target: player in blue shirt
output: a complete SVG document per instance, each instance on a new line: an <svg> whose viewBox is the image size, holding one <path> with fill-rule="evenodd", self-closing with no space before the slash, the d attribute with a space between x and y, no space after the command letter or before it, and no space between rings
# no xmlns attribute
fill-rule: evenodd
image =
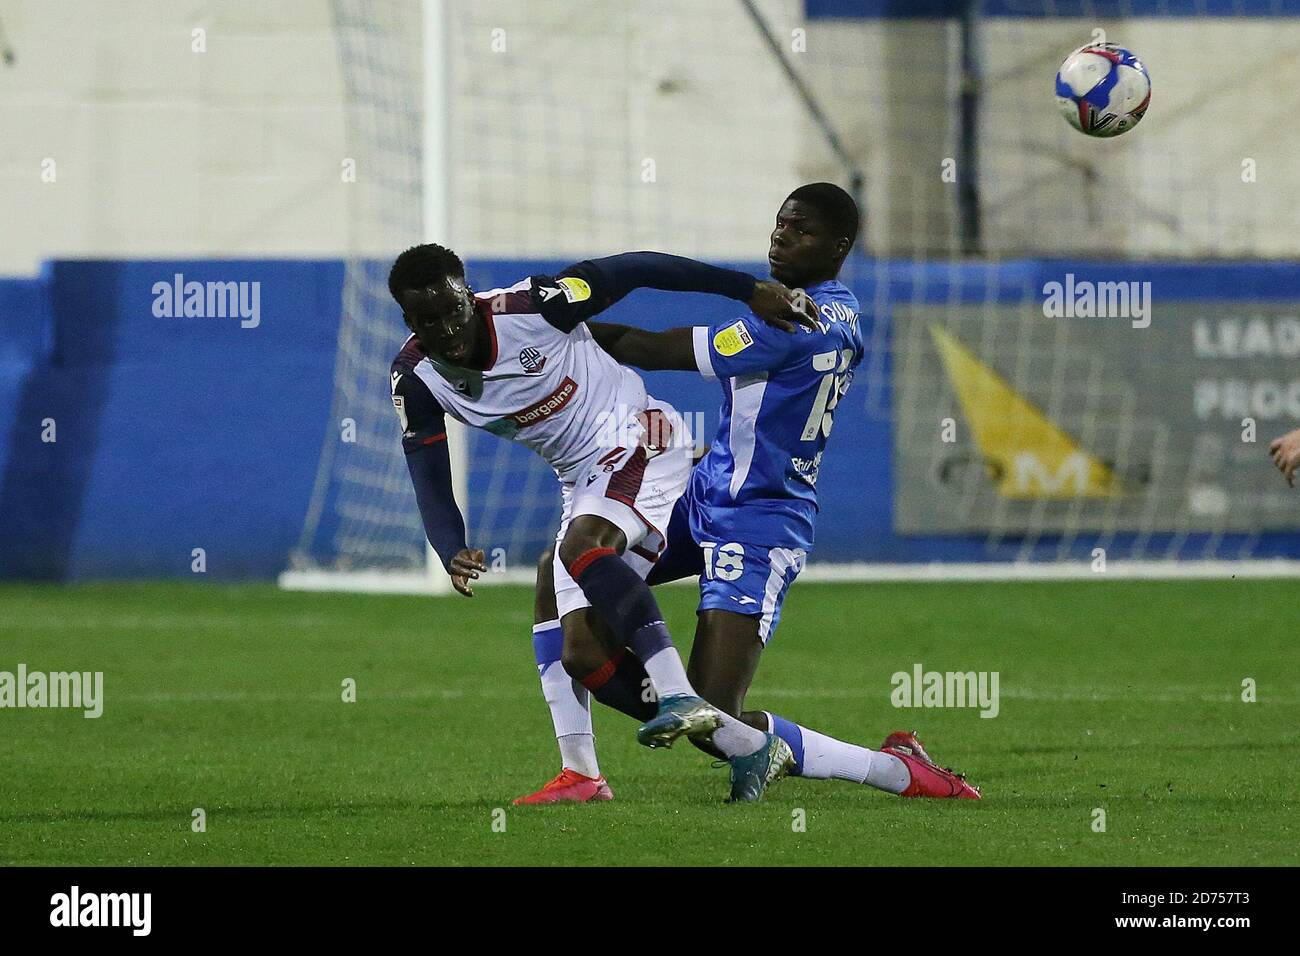
<svg viewBox="0 0 1300 956"><path fill-rule="evenodd" d="M802 289L816 308L817 329L777 330L749 315L711 327L678 328L660 332L589 322L597 342L619 362L649 370L692 370L719 380L724 393L719 431L676 505L667 533L667 547L647 580L654 584L699 574L701 595L697 629L688 674L698 693L714 705L765 732L777 734L792 747L795 775L852 780L906 796L979 797L959 776L935 767L914 735L895 731L877 751L840 741L764 711L746 711L743 704L764 647L777 627L784 597L814 546L817 477L839 403L864 352L856 297L836 278L858 232L858 210L852 198L836 185L819 183L796 188L779 209L769 251L771 275L789 287ZM643 677L635 658L616 647L601 619L589 612L587 629L565 627L563 660L566 671L605 703L652 724L655 705L642 700ZM549 584L545 556L539 568L538 601L543 604ZM710 751L707 739L691 740Z"/></svg>

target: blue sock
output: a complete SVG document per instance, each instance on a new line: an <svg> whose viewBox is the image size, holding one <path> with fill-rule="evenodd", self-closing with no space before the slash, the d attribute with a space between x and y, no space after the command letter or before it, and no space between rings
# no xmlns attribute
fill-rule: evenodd
<svg viewBox="0 0 1300 956"><path fill-rule="evenodd" d="M804 756L804 746L802 730L798 725L770 712L765 712L772 732L785 741L790 747L794 755L795 765L790 774L796 776L802 775Z"/></svg>
<svg viewBox="0 0 1300 956"><path fill-rule="evenodd" d="M563 643L563 635L562 628L557 620L534 625L532 638L536 662L539 669L539 674L543 674L551 665L557 663L561 660Z"/></svg>

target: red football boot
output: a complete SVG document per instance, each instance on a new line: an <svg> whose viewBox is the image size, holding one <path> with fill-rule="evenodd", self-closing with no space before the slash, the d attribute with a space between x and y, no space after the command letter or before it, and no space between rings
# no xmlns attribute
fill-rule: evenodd
<svg viewBox="0 0 1300 956"><path fill-rule="evenodd" d="M551 804L564 801L579 802L591 802L608 801L613 799L613 793L603 776L594 778L583 775L566 767L562 772L550 781L537 792L516 798L512 805Z"/></svg>
<svg viewBox="0 0 1300 956"><path fill-rule="evenodd" d="M980 791L966 782L964 775L936 766L914 734L896 730L886 738L880 749L902 760L907 766L911 775L910 785L899 795L905 797L925 797L940 798L981 799Z"/></svg>

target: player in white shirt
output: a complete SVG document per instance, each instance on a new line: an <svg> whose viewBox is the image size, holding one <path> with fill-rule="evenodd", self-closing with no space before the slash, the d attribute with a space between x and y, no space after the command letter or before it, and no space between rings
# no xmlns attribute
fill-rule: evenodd
<svg viewBox="0 0 1300 956"><path fill-rule="evenodd" d="M564 507L556 544L555 589L560 618L592 606L643 663L658 697L658 714L639 729L638 740L649 746L665 745L683 734L709 740L733 763L732 799L753 800L792 764L789 745L720 711L695 694L645 578L664 545L664 529L689 476L692 441L670 404L648 397L641 378L599 349L583 323L638 287L721 294L745 302L755 314L784 328L805 320L793 295L783 285L673 256L643 252L580 262L552 276L534 275L510 287L477 294L466 284L463 264L451 250L430 243L403 251L390 272L389 287L412 333L392 365L390 382L407 461L428 538L461 594L473 596L471 581L486 571L483 551L467 547L463 518L453 497L444 416L527 445L546 459L560 477ZM576 767L597 791L609 791L596 763L587 690L557 667L541 667L544 693L571 696L574 706L553 710L566 767Z"/></svg>

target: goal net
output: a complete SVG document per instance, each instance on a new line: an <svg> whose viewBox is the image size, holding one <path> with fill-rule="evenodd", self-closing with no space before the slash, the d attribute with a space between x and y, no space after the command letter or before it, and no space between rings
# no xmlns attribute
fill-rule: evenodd
<svg viewBox="0 0 1300 956"><path fill-rule="evenodd" d="M944 560L1007 561L1050 575L1073 565L1085 575L1124 566L1133 573L1279 573L1293 570L1274 561L1300 556L1296 535L1300 510L1265 453L1270 439L1299 425L1297 207L1284 196L1300 169L1285 118L1298 97L1280 92L1300 70L1300 6L1281 4L1094 2L1086 0L1002 0L985 4L974 26L979 230L966 261L925 254L910 256L920 272L910 293L891 295L889 334L895 488L894 531L904 538L942 548ZM1153 76L1151 110L1134 131L1113 139L1086 138L1065 124L1047 87L1065 54L1085 44L1110 41L1137 52ZM1206 69L1205 49L1228 70Z"/></svg>
<svg viewBox="0 0 1300 956"><path fill-rule="evenodd" d="M310 511L286 582L426 590L444 577L430 566L387 392L387 367L406 333L385 286L391 257L421 238L443 241L462 255L474 288L492 288L584 258L648 247L762 272L773 212L795 184L861 179L866 226L841 277L861 301L867 355L841 410L819 488L823 514L811 576L891 576L909 573L1048 573L1132 560L1175 563L1299 557L1297 510L1264 451L1271 437L1300 423L1298 208L1286 190L1300 178L1300 137L1287 121L1300 94L1300 22L1284 3L998 0L907 5L833 0L583 0L561 4L484 0L333 2L356 182L349 187L355 248L346 265L334 404ZM528 580L560 517L557 480L541 459L485 433L454 435L471 544L486 549L497 580ZM1136 130L1114 140L1089 139L1064 123L1051 90L1056 67L1070 50L1101 38L1133 48L1153 74L1152 108ZM611 319L664 327L723 319L728 306L638 292ZM649 386L693 418L706 439L717 418L717 386L648 375ZM446 145L443 164L422 154L432 128ZM435 229L426 214L432 189L446 198ZM438 16L433 45L418 23ZM440 95L424 102L433 69Z"/></svg>
<svg viewBox="0 0 1300 956"><path fill-rule="evenodd" d="M332 9L344 99L348 149L341 174L347 190L350 249L344 264L341 313L332 402L313 491L301 536L280 585L292 588L426 592L446 590L446 576L430 560L400 448L388 383L388 367L407 336L400 312L387 292L387 273L395 252L421 241L424 234L423 148L425 111L422 102L424 55L419 2L332 0Z"/></svg>
<svg viewBox="0 0 1300 956"><path fill-rule="evenodd" d="M719 2L702 20L699 5L683 0L650 6L622 1L556 4L411 0L379 3L334 0L333 6L357 177L348 211L357 241L346 265L334 402L309 513L284 586L423 591L446 576L431 569L386 387L388 366L406 334L386 287L386 270L397 251L424 238L444 242L460 253L475 289L493 288L585 258L638 249L657 249L757 269L776 207L799 176L845 180L829 147L816 138L744 4ZM462 504L472 545L484 548L496 580L530 579L537 556L552 541L560 512L559 482L544 462L524 449L478 431L450 436L463 449ZM430 166L421 154L431 123L442 128L448 156L439 183L420 176ZM442 229L431 231L419 216L432 188L448 197ZM440 49L422 47L419 25L427 14L441 17ZM440 72L445 96L422 109L428 69ZM716 394L681 411L716 418ZM798 2L761 5L793 21ZM341 439L347 421L356 427Z"/></svg>

